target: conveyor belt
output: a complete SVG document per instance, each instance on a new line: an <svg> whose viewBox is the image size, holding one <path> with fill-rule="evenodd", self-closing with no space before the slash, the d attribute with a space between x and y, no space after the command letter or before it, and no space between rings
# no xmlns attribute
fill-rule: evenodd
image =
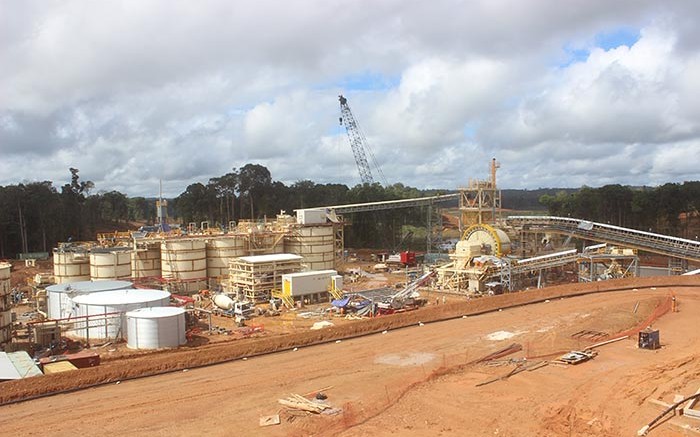
<svg viewBox="0 0 700 437"><path fill-rule="evenodd" d="M458 199L460 193L448 194L425 197L395 200L372 202L365 203L315 207L302 209L297 209L294 211L309 210L326 210L333 211L338 214L345 214L349 213L370 211L425 206L451 201Z"/></svg>
<svg viewBox="0 0 700 437"><path fill-rule="evenodd" d="M566 251L549 254L526 259L518 260L512 264L511 271L512 274L521 274L529 271L533 271L541 269L546 269L566 265L575 262L578 258L578 254L576 249L566 250Z"/></svg>
<svg viewBox="0 0 700 437"><path fill-rule="evenodd" d="M511 226L528 231L542 231L559 233L588 240L618 244L641 250L671 257L695 261L700 261L700 242L686 239L599 223L571 218L547 216L509 216L506 221Z"/></svg>

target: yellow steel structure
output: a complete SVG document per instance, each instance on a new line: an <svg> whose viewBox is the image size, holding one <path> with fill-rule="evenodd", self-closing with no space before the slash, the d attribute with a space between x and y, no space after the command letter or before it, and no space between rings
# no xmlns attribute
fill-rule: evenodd
<svg viewBox="0 0 700 437"><path fill-rule="evenodd" d="M481 246L487 246L491 247L491 251L490 255L499 256L503 256L510 252L510 241L505 233L501 230L487 224L482 223L470 226L463 234L461 240L473 244L478 244Z"/></svg>

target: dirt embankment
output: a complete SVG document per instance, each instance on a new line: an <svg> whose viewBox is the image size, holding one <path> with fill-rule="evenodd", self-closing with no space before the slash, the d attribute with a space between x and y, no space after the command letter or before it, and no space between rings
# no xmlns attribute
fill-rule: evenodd
<svg viewBox="0 0 700 437"><path fill-rule="evenodd" d="M172 351L160 351L134 357L112 360L98 367L4 383L0 395L0 405L53 393L79 389L127 379L204 366L292 348L305 346L414 325L420 322L426 323L468 315L473 315L546 300L592 293L647 287L680 287L700 285L700 277L688 276L632 278L586 284L572 284L497 296L424 308L416 311L364 320L320 331L312 331L262 339L249 339L189 348L185 347Z"/></svg>

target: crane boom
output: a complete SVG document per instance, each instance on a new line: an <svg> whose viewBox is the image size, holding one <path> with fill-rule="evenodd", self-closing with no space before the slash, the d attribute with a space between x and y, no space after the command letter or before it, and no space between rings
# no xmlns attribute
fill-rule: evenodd
<svg viewBox="0 0 700 437"><path fill-rule="evenodd" d="M366 139L362 133L357 122L352 113L346 99L343 95L339 95L339 99L341 111L340 124L345 126L350 143L360 176L362 183L366 183L370 184L374 183L374 179L372 175L366 152L368 151L374 162L374 159L367 145ZM384 179L382 172L375 161L374 163L381 178Z"/></svg>

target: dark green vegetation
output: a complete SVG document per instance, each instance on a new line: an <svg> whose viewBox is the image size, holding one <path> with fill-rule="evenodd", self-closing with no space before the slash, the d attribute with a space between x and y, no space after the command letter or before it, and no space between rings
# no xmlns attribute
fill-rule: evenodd
<svg viewBox="0 0 700 437"><path fill-rule="evenodd" d="M698 210L700 210L700 181L693 181L680 184L669 183L653 188L634 188L618 185L608 185L598 188L584 187L574 193L560 192L554 195L543 195L539 201L547 207L550 215L578 218L625 227L694 239L697 234Z"/></svg>
<svg viewBox="0 0 700 437"><path fill-rule="evenodd" d="M38 182L0 187L0 258L13 257L22 252L50 251L60 241L94 240L96 233L135 228L140 224L153 224L156 216L155 200L141 197L130 198L117 191L94 193L95 188L93 182L80 180L78 169L71 169L71 182L57 189L51 181ZM183 223L208 221L211 227L226 226L230 221L273 219L282 209L292 214L294 209L341 204L410 198L449 193L444 190L421 190L398 183L384 188L379 183L357 185L351 188L342 184L317 184L306 179L288 186L273 179L267 167L255 164L248 164L222 176L210 179L206 184L195 183L170 202L171 221ZM503 190L503 208L518 210L549 210L550 215L569 216L640 229L694 238L695 234L681 218L684 213L697 213L700 203L700 182L686 182L682 184L668 184L654 188L634 188L612 185L599 188L522 190ZM425 226L428 212L425 207L346 215L346 243L347 247L363 247L422 250L425 246ZM413 232L412 238L405 238L409 230Z"/></svg>
<svg viewBox="0 0 700 437"><path fill-rule="evenodd" d="M0 258L13 257L22 252L48 252L60 241L94 240L97 232L128 228L130 220L151 221L155 219L155 204L142 197L128 198L122 193L114 191L91 194L94 184L89 181L80 181L78 169L71 168L71 182L57 189L51 181L37 182L0 187Z"/></svg>

